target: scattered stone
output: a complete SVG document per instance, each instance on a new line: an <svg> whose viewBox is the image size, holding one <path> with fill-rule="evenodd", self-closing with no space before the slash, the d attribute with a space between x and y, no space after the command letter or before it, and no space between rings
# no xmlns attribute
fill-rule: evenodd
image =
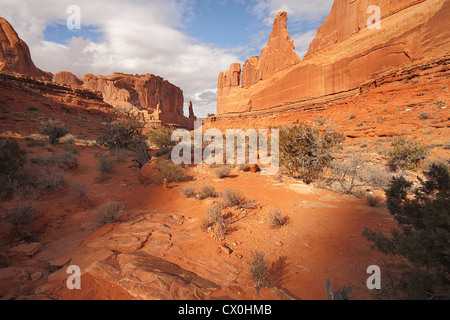
<svg viewBox="0 0 450 320"><path fill-rule="evenodd" d="M282 247L283 246L283 242L279 241L275 241L275 245L279 247Z"/></svg>
<svg viewBox="0 0 450 320"><path fill-rule="evenodd" d="M225 245L219 245L220 250L224 253L229 255L230 254L234 251L233 250L227 246Z"/></svg>

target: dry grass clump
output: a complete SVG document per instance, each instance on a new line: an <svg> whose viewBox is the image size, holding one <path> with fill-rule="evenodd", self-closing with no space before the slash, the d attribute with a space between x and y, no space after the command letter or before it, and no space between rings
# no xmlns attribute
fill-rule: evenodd
<svg viewBox="0 0 450 320"><path fill-rule="evenodd" d="M190 198L194 198L198 195L197 194L195 190L195 185L189 185L191 186L187 186L181 189L181 192L185 197Z"/></svg>
<svg viewBox="0 0 450 320"><path fill-rule="evenodd" d="M100 223L105 224L109 223L110 222L120 222L123 216L124 208L124 204L121 203L116 201L109 201L100 207L97 211L97 218Z"/></svg>
<svg viewBox="0 0 450 320"><path fill-rule="evenodd" d="M222 198L223 206L226 208L231 207L235 207L239 209L245 209L253 207L255 201L246 199L246 198L240 191L231 189L226 187L220 195L221 200Z"/></svg>
<svg viewBox="0 0 450 320"><path fill-rule="evenodd" d="M374 195L372 194L368 194L367 196L366 194L366 198L367 204L371 207L375 207L382 202L383 199L379 196Z"/></svg>
<svg viewBox="0 0 450 320"><path fill-rule="evenodd" d="M277 209L273 209L268 212L268 216L271 228L274 229L284 226L287 222L287 217L282 215L282 214L281 210Z"/></svg>
<svg viewBox="0 0 450 320"><path fill-rule="evenodd" d="M223 208L221 204L215 204L208 207L207 213L207 217L203 218L201 223L201 227L203 231L211 231L214 235L216 239L220 241L224 239L229 227L230 223L229 221L226 221L222 212Z"/></svg>
<svg viewBox="0 0 450 320"><path fill-rule="evenodd" d="M229 175L231 172L231 168L228 166L222 166L214 171L214 174L219 178L223 178L229 176Z"/></svg>
<svg viewBox="0 0 450 320"><path fill-rule="evenodd" d="M109 155L103 155L99 157L97 169L102 173L112 173L114 169L114 165L112 161L108 156Z"/></svg>
<svg viewBox="0 0 450 320"><path fill-rule="evenodd" d="M25 227L29 226L33 222L35 210L35 204L32 202L17 202L14 206L4 209L5 211L7 221L11 223L15 226L20 226Z"/></svg>
<svg viewBox="0 0 450 320"><path fill-rule="evenodd" d="M158 168L157 166L158 172L153 179L153 183L158 184L163 184L165 178L166 180L167 178L167 182L180 182L186 180L186 176L185 172L183 168L171 162L165 161L163 161L158 163Z"/></svg>
<svg viewBox="0 0 450 320"><path fill-rule="evenodd" d="M203 200L209 198L213 198L218 196L217 192L216 192L214 187L209 185L203 185L200 189L200 190L197 196L199 198L197 199Z"/></svg>

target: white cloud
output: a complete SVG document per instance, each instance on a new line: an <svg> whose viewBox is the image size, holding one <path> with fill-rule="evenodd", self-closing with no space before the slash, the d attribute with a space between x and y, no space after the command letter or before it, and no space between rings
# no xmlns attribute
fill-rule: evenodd
<svg viewBox="0 0 450 320"><path fill-rule="evenodd" d="M74 37L64 45L44 40L44 31L48 24L65 24L68 17L66 10L68 6L73 4L73 0L48 0L34 1L0 0L1 13L13 26L21 37L29 46L35 64L41 69L55 73L59 71L69 71L81 77L86 73L106 75L116 72L145 74L150 73L163 77L183 90L186 102L206 91L215 89L218 74L233 62L239 61L237 54L228 50L213 47L192 38L183 32L183 23L193 18L192 1L182 0L123 1L115 0L101 1L79 0L77 4L81 10L81 26L94 26L102 35L102 41L97 43L89 39ZM199 113L194 101L194 111L200 116L205 116L209 112L215 112L216 102L211 99L198 101L203 105Z"/></svg>
<svg viewBox="0 0 450 320"><path fill-rule="evenodd" d="M291 38L294 42L295 46L295 51L301 60L307 52L312 41L315 37L317 32L317 30L310 30L306 32L299 34L293 34L292 33Z"/></svg>

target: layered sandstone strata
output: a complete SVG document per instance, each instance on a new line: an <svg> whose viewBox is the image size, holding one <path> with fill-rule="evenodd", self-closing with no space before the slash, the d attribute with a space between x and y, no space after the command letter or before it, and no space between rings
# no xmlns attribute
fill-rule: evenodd
<svg viewBox="0 0 450 320"><path fill-rule="evenodd" d="M425 62L450 54L450 2L443 0L381 0L369 2L361 0L336 0L329 15L319 29L303 61L295 59L293 45L286 27L286 13L277 14L267 47L263 49L260 58L253 57L246 61L240 73L240 64L233 64L229 71L219 74L218 91L217 114L221 114L266 109L328 95L340 93L356 88L363 83L387 71L419 62ZM368 21L374 12L367 10L370 5L379 6L381 14L381 29L368 28ZM231 79L241 79L240 83Z"/></svg>

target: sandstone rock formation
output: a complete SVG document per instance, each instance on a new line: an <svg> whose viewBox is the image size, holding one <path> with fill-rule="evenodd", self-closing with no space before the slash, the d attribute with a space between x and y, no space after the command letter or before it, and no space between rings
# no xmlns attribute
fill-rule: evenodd
<svg viewBox="0 0 450 320"><path fill-rule="evenodd" d="M26 43L20 39L18 35L8 21L1 17L0 18L0 71L2 72L17 73L33 77L38 79L49 80L51 79L52 75L37 68L32 61L30 51Z"/></svg>
<svg viewBox="0 0 450 320"><path fill-rule="evenodd" d="M161 77L150 74L142 75L132 75L120 73L115 73L110 76L95 76L91 74L84 75L83 80L83 88L94 91L98 91L102 93L104 101L118 108L136 107L141 110L147 110L149 114L153 114L157 110L159 104L160 114L159 119L152 120L159 120L164 124L173 124L185 127L193 127L193 122L183 116L183 94L182 90Z"/></svg>
<svg viewBox="0 0 450 320"><path fill-rule="evenodd" d="M116 108L124 110L135 109L146 114L149 120L154 120L154 125L169 125L191 129L194 125L195 117L191 107L189 119L183 115L183 93L181 89L160 77L151 74L141 75L134 75L118 73L108 76L96 76L88 73L81 79L69 72L63 71L53 75L37 68L32 61L29 49L25 42L21 40L13 28L4 18L0 18L0 72L21 74L39 80L51 81L55 84L77 90L83 89L101 93L105 102Z"/></svg>
<svg viewBox="0 0 450 320"><path fill-rule="evenodd" d="M53 83L60 85L61 85L76 89L81 89L83 84L83 81L81 80L73 74L69 72L63 71L56 73L53 78Z"/></svg>
<svg viewBox="0 0 450 320"><path fill-rule="evenodd" d="M381 13L381 29L368 28L367 21L373 13L367 13L368 3L362 0L349 1L343 0L335 0L330 14L319 29L303 61L297 60L293 55L293 46L285 27L286 13L278 13L267 47L263 49L260 58L253 57L246 61L242 69L242 73L238 73L239 68L234 63L230 70L219 75L217 113L221 114L266 109L299 102L318 97L342 93L356 88L365 82L376 77L385 72L419 62L432 60L450 54L450 26L448 17L450 13L450 2L443 0L422 0L396 1L380 0L370 4L379 6ZM234 77L242 79L240 84L230 80Z"/></svg>

